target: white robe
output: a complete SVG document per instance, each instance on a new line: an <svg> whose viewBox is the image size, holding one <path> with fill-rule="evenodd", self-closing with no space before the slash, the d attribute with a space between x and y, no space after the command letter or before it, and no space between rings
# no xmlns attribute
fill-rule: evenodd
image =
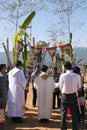
<svg viewBox="0 0 87 130"><path fill-rule="evenodd" d="M8 116L15 117L22 117L20 116L24 115L24 111L23 107L25 103L24 90L26 86L26 80L24 75L22 71L19 69L15 67L11 70L10 71L8 75L9 80L9 84L8 99Z"/></svg>
<svg viewBox="0 0 87 130"><path fill-rule="evenodd" d="M55 83L53 78L49 76L46 80L45 80L39 76L38 75L35 79L34 84L35 89L36 87L37 92L38 106L38 116L39 120L43 118L48 119L51 117L52 111L53 96L53 92L55 87Z"/></svg>

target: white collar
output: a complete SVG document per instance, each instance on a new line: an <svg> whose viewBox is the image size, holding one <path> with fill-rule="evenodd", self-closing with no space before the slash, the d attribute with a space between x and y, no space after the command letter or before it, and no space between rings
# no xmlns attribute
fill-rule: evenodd
<svg viewBox="0 0 87 130"><path fill-rule="evenodd" d="M66 70L66 73L72 73L74 71L70 70Z"/></svg>

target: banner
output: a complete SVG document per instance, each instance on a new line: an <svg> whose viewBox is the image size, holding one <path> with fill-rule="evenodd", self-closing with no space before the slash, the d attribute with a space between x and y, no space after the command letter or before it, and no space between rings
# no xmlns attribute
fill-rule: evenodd
<svg viewBox="0 0 87 130"><path fill-rule="evenodd" d="M55 48L51 50L48 50L49 53L53 62L54 59L55 54L56 56L56 48Z"/></svg>
<svg viewBox="0 0 87 130"><path fill-rule="evenodd" d="M35 49L34 52L34 59L37 59L38 57L39 51L41 50Z"/></svg>
<svg viewBox="0 0 87 130"><path fill-rule="evenodd" d="M71 44L61 44L61 45L53 47L43 47L35 46L31 46L32 49L42 50L46 49L44 50L53 50L59 48L64 48L69 46Z"/></svg>
<svg viewBox="0 0 87 130"><path fill-rule="evenodd" d="M39 45L31 46L29 44L30 48L33 50L33 54L34 54L34 61L35 61L35 63L38 61L38 55L40 51L44 52L44 56L41 58L44 59L45 58L45 54L48 50L49 54L50 54L52 61L53 61L56 54L56 50L57 48L60 48L61 50L65 50L67 54L68 53L69 54L70 53L70 44L62 44L58 46L54 46L54 47L49 47L49 44L45 46L39 46ZM41 63L43 63L44 61L43 59ZM44 57L44 58L43 58Z"/></svg>

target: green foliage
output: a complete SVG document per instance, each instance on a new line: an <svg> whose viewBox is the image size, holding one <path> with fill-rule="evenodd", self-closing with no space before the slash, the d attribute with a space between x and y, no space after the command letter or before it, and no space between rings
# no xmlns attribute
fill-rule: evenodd
<svg viewBox="0 0 87 130"><path fill-rule="evenodd" d="M33 51L29 50L27 52L27 65L33 65L33 61L34 57L32 52Z"/></svg>
<svg viewBox="0 0 87 130"><path fill-rule="evenodd" d="M28 25L28 23L29 25L31 21L35 15L35 11L34 11L32 12L31 13L25 20L20 28L19 32L17 33L16 33L14 41L16 42L14 46L14 50L14 52L13 58L15 59L19 58L17 56L18 55L17 52L15 55L15 51L16 53L15 49L16 50L18 50L18 47L17 49L15 45L18 44L18 41L22 40L21 44L23 48L22 55L24 66L24 71L26 71L27 67L27 46L26 42L27 38L30 38L26 31L26 29ZM14 58L14 57L16 54L16 58ZM21 53L21 52L20 51L20 53ZM18 52L19 53L19 51Z"/></svg>
<svg viewBox="0 0 87 130"><path fill-rule="evenodd" d="M26 30L26 29L35 15L36 14L34 10L25 20L22 25L21 28L22 29Z"/></svg>
<svg viewBox="0 0 87 130"><path fill-rule="evenodd" d="M72 33L70 31L70 40L69 42L71 45L72 41Z"/></svg>
<svg viewBox="0 0 87 130"><path fill-rule="evenodd" d="M42 58L42 50L40 50L38 54L38 58L37 61L40 65Z"/></svg>

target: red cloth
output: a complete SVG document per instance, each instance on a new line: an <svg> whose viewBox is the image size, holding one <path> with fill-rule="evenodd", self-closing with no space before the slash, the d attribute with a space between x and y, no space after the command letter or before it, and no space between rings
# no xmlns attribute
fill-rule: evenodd
<svg viewBox="0 0 87 130"><path fill-rule="evenodd" d="M71 112L70 106L69 108L68 106L67 113L68 115L72 115Z"/></svg>
<svg viewBox="0 0 87 130"><path fill-rule="evenodd" d="M0 126L4 126L6 121L5 118L5 116L4 109L0 108Z"/></svg>

